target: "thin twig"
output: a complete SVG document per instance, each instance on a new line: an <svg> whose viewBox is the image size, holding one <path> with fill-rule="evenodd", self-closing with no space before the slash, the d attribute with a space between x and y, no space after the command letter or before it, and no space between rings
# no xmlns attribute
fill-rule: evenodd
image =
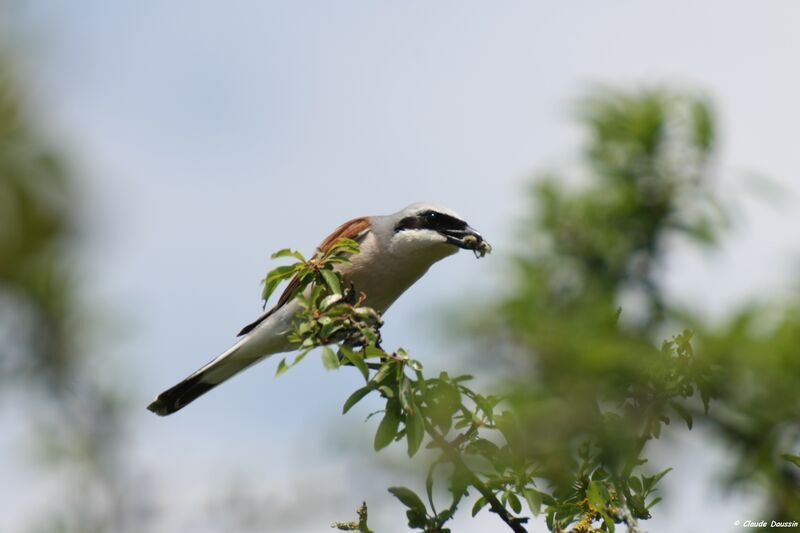
<svg viewBox="0 0 800 533"><path fill-rule="evenodd" d="M526 518L513 517L497 498L490 488L485 485L467 466L463 461L461 457L461 451L458 446L464 441L457 439L450 443L425 419L425 425L428 432L436 443L443 451L448 459L457 468L467 473L469 483L477 489L490 506L490 510L496 514L516 533L529 533L522 524L529 519Z"/></svg>
<svg viewBox="0 0 800 533"><path fill-rule="evenodd" d="M457 460L460 467L463 467L468 474L469 481L481 494L489 504L491 511L495 513L516 533L527 533L527 529L522 524L528 518L520 518L510 515L505 507L501 503L494 494L472 471L467 468L459 457Z"/></svg>

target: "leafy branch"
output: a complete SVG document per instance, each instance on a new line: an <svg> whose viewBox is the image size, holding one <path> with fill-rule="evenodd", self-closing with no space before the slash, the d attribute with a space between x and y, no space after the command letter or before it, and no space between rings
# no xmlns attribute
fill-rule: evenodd
<svg viewBox="0 0 800 533"><path fill-rule="evenodd" d="M289 297L297 297L302 307L295 321L291 338L300 350L292 362L281 360L276 371L279 376L319 346L325 368L355 367L365 382L344 401L343 414L371 393L377 394L386 402L373 440L376 451L403 440L409 457L413 457L427 441L426 448L435 451L435 458L429 467L425 482L427 503L408 487L392 487L388 489L406 508L408 527L425 532L448 532L447 524L471 489L479 495L472 508L473 517L485 507L498 516L511 531L526 532L523 500L534 517L543 513L550 531L613 531L619 523L634 531L637 520L650 518L649 509L661 499L654 495L658 483L670 469L651 475L642 472L644 445L660 435L662 425L670 423L668 413L675 413L692 428L692 414L680 401L698 392L706 409L711 395L705 376L709 369L693 357L690 332L684 332L651 353L644 380L629 384L623 397L592 397L598 422L581 435L582 442L564 458L533 448L522 426L527 423L514 398L480 394L467 386L472 375L451 376L444 371L435 377L424 376L422 364L401 348L388 353L380 345L381 316L364 305L366 296L344 282L335 267L359 252L357 243L342 238L325 251L319 251L308 261L298 252L283 249L272 257L294 257L298 262L272 270L265 279L265 299L283 281L291 278ZM626 417L637 421L638 434L628 437L625 446L631 452L620 461L612 448L620 443L608 440ZM434 489L436 472L446 471L444 484L450 496L447 506L437 508ZM366 531L366 508L357 528Z"/></svg>

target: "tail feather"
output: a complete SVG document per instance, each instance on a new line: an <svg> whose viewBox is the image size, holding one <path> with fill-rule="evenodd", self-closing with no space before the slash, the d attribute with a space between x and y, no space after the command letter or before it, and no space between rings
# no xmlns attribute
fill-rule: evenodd
<svg viewBox="0 0 800 533"><path fill-rule="evenodd" d="M159 394L146 408L159 416L165 416L174 413L190 403L213 388L220 383L206 383L202 381L203 375L200 374L191 376L174 386Z"/></svg>
<svg viewBox="0 0 800 533"><path fill-rule="evenodd" d="M160 416L166 416L179 410L207 392L243 370L260 359L260 357L244 357L236 353L244 341L240 342L225 353L215 359L174 386L161 393L148 405L147 409Z"/></svg>

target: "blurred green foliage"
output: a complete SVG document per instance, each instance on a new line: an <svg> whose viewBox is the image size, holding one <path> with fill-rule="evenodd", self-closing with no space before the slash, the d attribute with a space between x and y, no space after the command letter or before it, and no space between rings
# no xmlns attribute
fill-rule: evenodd
<svg viewBox="0 0 800 533"><path fill-rule="evenodd" d="M669 238L690 239L701 246L713 246L725 219L706 187L714 135L711 111L703 101L686 96L654 91L628 94L601 89L579 103L578 110L588 136L583 153L584 166L575 186L567 186L570 176L556 175L544 176L534 181L533 203L517 261L518 272L512 287L518 297L503 301L509 321L536 312L545 321L518 328L540 338L539 332L572 325L562 320L571 311L585 316L618 304L622 295L633 298L638 305L634 316L627 308L624 314L637 321L637 331L647 333L664 320L664 296L657 282L666 254Z"/></svg>
<svg viewBox="0 0 800 533"><path fill-rule="evenodd" d="M126 519L124 510L135 498L123 497L118 443L122 437L119 394L100 381L97 364L90 358L86 347L94 329L86 320L74 253L76 242L76 216L80 208L74 182L58 152L51 147L29 117L21 93L11 79L11 68L0 58L0 318L0 381L3 401L14 402L16 415L23 418L32 431L30 452L41 458L49 480L64 482L58 501L44 502L33 526L38 531L80 532L124 530Z"/></svg>
<svg viewBox="0 0 800 533"><path fill-rule="evenodd" d="M23 318L28 322L22 332L1 345L4 377L20 372L43 378L48 387L58 387L63 381L63 375L70 362L72 349L64 333L64 327L71 314L70 271L64 261L55 260L62 254L73 229L72 211L73 196L59 158L46 147L27 122L7 70L0 66L0 279L3 302L14 307L14 313L8 312L11 320Z"/></svg>
<svg viewBox="0 0 800 533"><path fill-rule="evenodd" d="M785 522L796 521L800 515L800 352L800 305L775 302L750 306L740 310L720 327L702 326L698 319L699 343L707 359L722 370L713 385L719 406L703 418L734 456L736 462L725 477L726 484L734 488L749 488L763 496L765 517Z"/></svg>
<svg viewBox="0 0 800 533"><path fill-rule="evenodd" d="M581 176L549 175L535 181L530 217L524 227L506 293L481 313L476 329L495 346L503 347L518 370L508 392L523 430L524 456L545 466L547 483L560 503L580 501L581 491L574 489L588 483L577 450L588 443L597 455L594 462L607 472L620 492L628 499L635 519L647 517L637 500L642 482L623 481L631 467L646 459L646 443L676 420L708 425L736 457L736 468L728 478L730 482L757 486L765 497L764 516L782 522L800 517L800 469L793 463L800 447L800 360L797 349L800 326L797 306L773 304L745 307L721 325L712 327L697 314L670 300L661 283L669 255L675 244L713 248L726 227L726 216L710 188L715 141L713 113L705 101L692 95L656 90L626 92L603 89L582 100L577 110L587 133ZM666 350L678 352L672 365L655 348L658 336L681 330L693 331L677 336ZM553 530L565 529L576 516L558 512L549 524ZM670 465L641 465L640 470L657 473Z"/></svg>

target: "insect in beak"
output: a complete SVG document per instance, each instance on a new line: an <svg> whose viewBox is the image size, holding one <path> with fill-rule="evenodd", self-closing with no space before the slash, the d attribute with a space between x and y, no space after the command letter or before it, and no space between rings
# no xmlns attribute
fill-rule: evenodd
<svg viewBox="0 0 800 533"><path fill-rule="evenodd" d="M462 229L457 230L453 229L447 229L442 232L446 238L448 243L452 244L461 248L471 250L475 253L476 257L482 257L491 252L492 248L490 244L483 239L482 235L469 225Z"/></svg>

